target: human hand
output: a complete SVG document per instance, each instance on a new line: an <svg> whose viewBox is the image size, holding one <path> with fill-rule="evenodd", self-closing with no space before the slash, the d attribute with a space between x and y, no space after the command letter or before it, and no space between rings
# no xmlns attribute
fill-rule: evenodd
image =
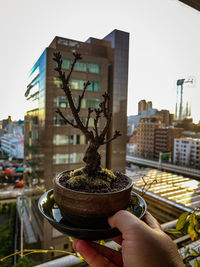
<svg viewBox="0 0 200 267"><path fill-rule="evenodd" d="M72 246L81 254L91 267L103 267L107 266L114 267L119 266L132 267L185 267L178 252L176 246L173 242L161 229L159 224L151 214L147 212L142 221L127 211L123 211L121 210L108 219L110 226L118 228L123 235L112 239L123 247L122 248L121 252L116 251L104 246L102 246L94 242L90 242L82 240L75 239Z"/></svg>

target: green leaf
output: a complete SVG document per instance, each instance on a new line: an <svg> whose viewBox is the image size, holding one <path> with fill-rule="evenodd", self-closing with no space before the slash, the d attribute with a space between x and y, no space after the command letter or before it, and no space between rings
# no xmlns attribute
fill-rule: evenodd
<svg viewBox="0 0 200 267"><path fill-rule="evenodd" d="M192 249L191 250L194 256L199 256L199 254L196 250Z"/></svg>
<svg viewBox="0 0 200 267"><path fill-rule="evenodd" d="M193 213L189 216L189 220L188 233L189 234L192 241L193 241L198 237L198 233L195 229L196 225L198 225L198 221L197 221L195 213Z"/></svg>
<svg viewBox="0 0 200 267"><path fill-rule="evenodd" d="M100 245L105 246L106 244L104 240L101 240L100 243Z"/></svg>
<svg viewBox="0 0 200 267"><path fill-rule="evenodd" d="M195 260L194 263L194 265L192 266L196 267L200 267L200 261L199 260Z"/></svg>
<svg viewBox="0 0 200 267"><path fill-rule="evenodd" d="M189 220L188 222L187 220L186 224L185 224L183 229L181 229L182 234L187 235L188 233Z"/></svg>
<svg viewBox="0 0 200 267"><path fill-rule="evenodd" d="M172 234L181 234L181 232L175 229L168 229L164 231L167 233Z"/></svg>
<svg viewBox="0 0 200 267"><path fill-rule="evenodd" d="M194 241L198 236L198 234L195 230L193 225L191 223L188 228L188 234L189 234L192 241Z"/></svg>
<svg viewBox="0 0 200 267"><path fill-rule="evenodd" d="M189 214L189 212L183 212L185 213L181 214L177 222L176 226L176 230L182 230L180 229L184 228L185 225L187 221L186 221Z"/></svg>

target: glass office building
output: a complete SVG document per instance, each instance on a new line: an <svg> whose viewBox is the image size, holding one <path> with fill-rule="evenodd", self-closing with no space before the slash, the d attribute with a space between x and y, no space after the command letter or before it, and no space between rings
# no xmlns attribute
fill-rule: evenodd
<svg viewBox="0 0 200 267"><path fill-rule="evenodd" d="M115 130L119 130L123 135L107 145L100 147L100 153L102 157L102 166L123 172L125 171L126 157L127 106L128 65L129 47L129 33L115 30L102 39L90 38L85 42L82 42L61 37L55 37L51 43L44 51L31 70L25 95L29 105L25 119L25 158L27 163L30 167L30 173L26 180L31 183L31 177L37 173L39 180L44 182L45 188L49 189L53 187L52 181L55 175L62 171L75 169L84 165L82 159L87 147L87 141L80 130L73 128L69 125L64 124L62 119L55 111L59 107L69 120L73 121L73 117L70 110L69 105L64 92L61 88L61 83L54 68L56 66L53 60L53 53L60 51L63 58L62 68L67 73L70 69L73 58L72 52L75 50L82 55L82 60L78 61L72 74L70 83L75 104L78 100L78 96L82 93L84 82L90 81L81 106L80 116L83 122L86 121L88 108L97 108L103 98L102 96L104 92L108 92L111 97L110 109L113 114L113 119L109 129L108 138L112 136ZM50 244L58 242L54 240L53 234L46 234L43 240L44 247L48 248ZM99 124L100 129L104 125L105 121L102 119ZM91 118L89 122L89 127L93 127L93 119ZM50 228L47 224L45 229Z"/></svg>

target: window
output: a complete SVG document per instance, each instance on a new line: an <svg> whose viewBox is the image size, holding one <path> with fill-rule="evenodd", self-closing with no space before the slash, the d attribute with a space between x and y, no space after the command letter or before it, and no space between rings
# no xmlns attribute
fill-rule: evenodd
<svg viewBox="0 0 200 267"><path fill-rule="evenodd" d="M54 126L58 126L69 125L67 124L66 124L62 118L61 118L59 114L55 116L54 117ZM66 118L73 123L74 123L74 118L67 116Z"/></svg>
<svg viewBox="0 0 200 267"><path fill-rule="evenodd" d="M99 108L99 106L100 100L98 99L86 99L86 108L90 108L88 107L93 108Z"/></svg>
<svg viewBox="0 0 200 267"><path fill-rule="evenodd" d="M100 64L92 63L88 63L88 72L93 73L100 73L101 67L101 65Z"/></svg>
<svg viewBox="0 0 200 267"><path fill-rule="evenodd" d="M53 140L53 144L56 145L62 145L75 144L73 145L80 144L86 144L86 139L84 135L70 135L72 136L64 135L56 134L55 136L54 134Z"/></svg>
<svg viewBox="0 0 200 267"><path fill-rule="evenodd" d="M39 75L40 71L39 66L37 66L36 69L32 70L30 75L29 76L28 81L28 85L30 83Z"/></svg>
<svg viewBox="0 0 200 267"><path fill-rule="evenodd" d="M53 77L53 81L54 85L58 88L61 88L62 83L60 79L61 78L55 77Z"/></svg>
<svg viewBox="0 0 200 267"><path fill-rule="evenodd" d="M69 107L69 104L67 99L66 96L57 96L59 97L55 98L56 106L58 107L65 108Z"/></svg>
<svg viewBox="0 0 200 267"><path fill-rule="evenodd" d="M53 155L53 164L64 164L69 163L69 154L57 154Z"/></svg>
<svg viewBox="0 0 200 267"><path fill-rule="evenodd" d="M86 63L81 61L77 61L74 67L74 70L77 71L81 71L86 72L87 71L87 67Z"/></svg>
<svg viewBox="0 0 200 267"><path fill-rule="evenodd" d="M38 131L36 130L32 130L32 136L31 136L33 140L37 140L38 138Z"/></svg>
<svg viewBox="0 0 200 267"><path fill-rule="evenodd" d="M81 163L83 160L84 154L82 153L71 153L70 156L70 163Z"/></svg>
<svg viewBox="0 0 200 267"><path fill-rule="evenodd" d="M62 67L64 69L69 69L70 67L70 60L65 58L63 59L61 60L63 60Z"/></svg>
<svg viewBox="0 0 200 267"><path fill-rule="evenodd" d="M85 80L71 79L71 88L77 90L83 90L84 86L84 84L86 81Z"/></svg>
<svg viewBox="0 0 200 267"><path fill-rule="evenodd" d="M62 69L69 69L70 67L70 59L62 58ZM55 69L58 65L57 62L55 62Z"/></svg>
<svg viewBox="0 0 200 267"><path fill-rule="evenodd" d="M60 116L61 115L57 115L55 116L54 117L54 124L55 126L59 126L66 125L64 121Z"/></svg>
<svg viewBox="0 0 200 267"><path fill-rule="evenodd" d="M83 90L84 86L84 82L85 84L86 82L85 80L71 79L71 88L77 90ZM87 88L88 91L95 91L95 92L100 90L100 82L96 81L90 81L90 85Z"/></svg>
<svg viewBox="0 0 200 267"><path fill-rule="evenodd" d="M57 134L58 135L54 135L53 140L53 144L56 145L64 145L69 143L69 139L67 135L63 135Z"/></svg>
<svg viewBox="0 0 200 267"><path fill-rule="evenodd" d="M94 81L90 81L90 84L87 89L90 91L100 91L100 82Z"/></svg>

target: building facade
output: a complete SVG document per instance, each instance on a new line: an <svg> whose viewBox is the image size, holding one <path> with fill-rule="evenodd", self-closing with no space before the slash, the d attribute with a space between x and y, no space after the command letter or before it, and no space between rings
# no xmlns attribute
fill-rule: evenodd
<svg viewBox="0 0 200 267"><path fill-rule="evenodd" d="M11 134L6 134L1 137L0 136L1 146L2 151L3 151L9 156L7 157L18 159L23 159L24 157L24 150L23 139L22 142L15 135Z"/></svg>
<svg viewBox="0 0 200 267"><path fill-rule="evenodd" d="M154 155L158 160L160 152L165 153L170 151L173 159L174 143L174 139L177 138L183 137L183 135L184 129L180 128L172 128L162 127L164 128L159 128L155 129L155 153Z"/></svg>
<svg viewBox="0 0 200 267"><path fill-rule="evenodd" d="M143 118L141 119L139 125L138 123L137 140L137 156L147 158L154 158L154 154L155 148L154 149L155 141L155 130L160 127L161 127L161 118L157 117L150 117L146 118Z"/></svg>
<svg viewBox="0 0 200 267"><path fill-rule="evenodd" d="M200 168L200 139L196 138L178 138L174 139L174 154L173 161L174 159L174 164L180 165L193 167L196 168Z"/></svg>
<svg viewBox="0 0 200 267"><path fill-rule="evenodd" d="M127 147L127 155L134 156L136 155L137 149L137 131L134 131L130 137L128 138Z"/></svg>
<svg viewBox="0 0 200 267"><path fill-rule="evenodd" d="M62 69L68 74L73 58L72 52L75 50L82 55L82 60L77 62L71 77L70 83L75 104L83 91L84 83L88 80L91 82L85 94L79 114L83 122L87 119L88 108L98 108L99 103L103 100L102 95L107 91L110 95L110 109L113 115L112 121L109 129L108 138L112 136L115 130L119 130L123 135L110 143L101 147L100 152L102 159L102 166L124 172L126 164L127 108L128 66L129 46L129 33L117 30L115 30L102 39L89 38L86 42L82 42L60 37L55 37L49 46L45 50L33 67L30 73L27 89L25 95L30 107L26 114L24 127L25 131L25 157L27 165L31 167L33 173L37 172L37 174L44 182L45 188L49 189L53 187L52 181L56 174L62 171L75 169L84 166L83 157L87 147L87 141L81 132L77 129L73 128L69 125L64 124L62 118L55 112L58 107L69 120L73 121L73 117L71 113L67 99L61 87L61 82L57 76L53 59L53 53L59 51L62 55L63 60ZM45 229L49 229L43 240L43 247L48 248L50 244L57 248L62 243L55 232L55 230L51 230L48 222L44 222ZM104 126L105 120L100 120L99 128ZM91 129L94 125L92 117L89 122Z"/></svg>

